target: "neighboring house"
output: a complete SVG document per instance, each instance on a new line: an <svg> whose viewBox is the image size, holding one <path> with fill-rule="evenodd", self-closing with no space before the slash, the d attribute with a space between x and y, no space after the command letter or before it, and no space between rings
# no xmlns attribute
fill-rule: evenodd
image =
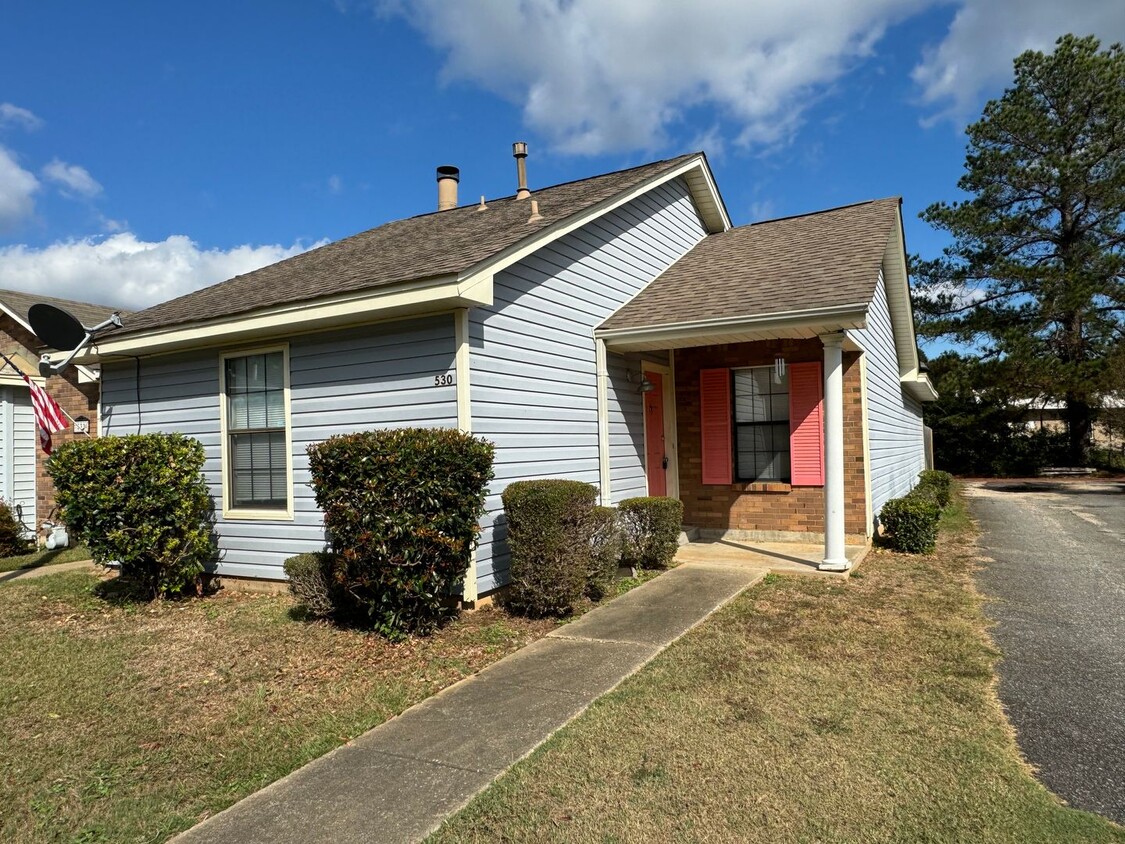
<svg viewBox="0 0 1125 844"><path fill-rule="evenodd" d="M681 497L688 527L753 536L825 540L827 566L842 568L845 535L865 541L883 502L910 489L924 463L920 403L935 396L918 364L897 198L733 229L705 156L701 152L502 199L393 222L135 314L98 344L103 375L102 416L105 432L178 431L201 439L207 451L206 478L215 497L220 575L280 579L287 556L323 546L323 522L310 489L306 447L333 434L385 426L457 426L496 443L496 476L465 596L468 601L507 582L508 562L500 494L511 480L562 476L595 483L605 504L650 492ZM440 168L439 191L447 204L456 186L456 169Z"/></svg>
<svg viewBox="0 0 1125 844"><path fill-rule="evenodd" d="M52 435L54 446L77 437L96 436L98 428L98 372L90 367L79 366L45 379L39 375L38 364L43 345L34 335L28 322L28 309L35 303L47 303L66 309L86 325L94 325L106 319L114 310L107 307L8 290L0 290L0 350L54 398L70 418L71 426ZM37 530L42 521L51 518L55 505L54 489L45 471L46 456L40 448L28 386L12 368L4 364L0 374L0 497L12 504L30 534ZM75 434L73 419L86 420L88 433Z"/></svg>
<svg viewBox="0 0 1125 844"><path fill-rule="evenodd" d="M1121 435L1125 428L1125 398L1114 394L1109 394L1102 397L1096 418L1091 427L1089 444L1094 447L1115 450L1125 450L1125 438ZM1041 396L1034 399L1018 399L1013 402L1014 406L1023 408L1023 422L1029 431L1043 430L1055 433L1061 433L1067 431L1066 408L1065 402Z"/></svg>

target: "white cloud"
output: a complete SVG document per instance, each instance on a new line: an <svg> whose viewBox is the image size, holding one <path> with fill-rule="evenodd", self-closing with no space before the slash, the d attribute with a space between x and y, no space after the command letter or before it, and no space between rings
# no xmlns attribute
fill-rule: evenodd
<svg viewBox="0 0 1125 844"><path fill-rule="evenodd" d="M281 260L311 248L299 242L288 247L277 244L256 246L244 245L225 250L201 248L186 235L173 235L162 241L150 242L139 240L133 232L123 232L99 239L89 238L59 242L40 249L17 244L0 248L0 277L7 288L116 306L129 310L137 310Z"/></svg>
<svg viewBox="0 0 1125 844"><path fill-rule="evenodd" d="M43 167L42 174L44 178L62 187L64 193L70 193L88 197L94 197L102 191L102 187L90 174L86 169L78 165L68 164L56 158Z"/></svg>
<svg viewBox="0 0 1125 844"><path fill-rule="evenodd" d="M927 50L911 75L921 90L921 102L937 110L934 119L945 117L961 122L978 111L982 92L995 97L1013 78L1013 58L1028 49L1051 52L1058 37L1068 33L1099 36L1105 48L1114 42L1125 41L1125 13L1119 1L1087 0L964 0L943 40Z"/></svg>
<svg viewBox="0 0 1125 844"><path fill-rule="evenodd" d="M654 149L663 146L686 110L703 105L716 107L724 120L735 126L739 143L768 146L787 140L800 124L804 107L857 62L869 56L887 27L935 0L757 0L710 0L691 3L655 3L648 0L529 0L516 4L503 0L453 4L438 0L418 0L412 4L383 2L382 13L403 15L446 54L445 79L469 81L521 105L528 125L564 151L593 154L613 149Z"/></svg>
<svg viewBox="0 0 1125 844"><path fill-rule="evenodd" d="M30 110L5 102L0 104L0 125L16 125L28 131L38 129L43 125L43 121Z"/></svg>
<svg viewBox="0 0 1125 844"><path fill-rule="evenodd" d="M327 186L330 193L335 194L340 194L343 190L343 183L341 179L338 175L332 174L327 180Z"/></svg>
<svg viewBox="0 0 1125 844"><path fill-rule="evenodd" d="M38 180L32 173L22 168L12 152L0 145L0 232L14 229L34 213L34 194L40 187Z"/></svg>

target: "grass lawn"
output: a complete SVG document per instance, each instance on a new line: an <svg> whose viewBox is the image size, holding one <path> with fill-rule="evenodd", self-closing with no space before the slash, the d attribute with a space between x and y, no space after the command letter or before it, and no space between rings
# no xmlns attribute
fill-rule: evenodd
<svg viewBox="0 0 1125 844"><path fill-rule="evenodd" d="M82 546L72 546L67 548L54 550L39 550L35 552L16 556L0 558L0 574L22 568L35 568L50 565L90 559L90 552Z"/></svg>
<svg viewBox="0 0 1125 844"><path fill-rule="evenodd" d="M790 842L1125 842L1125 830L1091 814L1069 809L1037 782L1021 758L995 693L995 652L971 577L975 558L971 522L959 501L947 515L938 552L924 558L876 552L850 581L770 576L690 633L494 784L432 837L431 842Z"/></svg>
<svg viewBox="0 0 1125 844"><path fill-rule="evenodd" d="M432 637L392 644L378 637L292 620L290 597L226 593L204 600L142 604L104 601L98 578L84 572L70 572L0 587L0 842L160 842L439 690L549 632L558 622L520 620L493 608L467 614Z"/></svg>

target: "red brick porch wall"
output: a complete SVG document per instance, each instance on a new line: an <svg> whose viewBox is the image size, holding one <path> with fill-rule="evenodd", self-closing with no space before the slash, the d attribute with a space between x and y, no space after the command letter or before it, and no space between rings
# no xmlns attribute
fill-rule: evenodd
<svg viewBox="0 0 1125 844"><path fill-rule="evenodd" d="M78 380L78 370L72 366L62 376L52 376L46 380L46 390L72 418L86 416L90 423L90 436L97 436L99 383L80 384ZM29 362L36 363L39 355L34 351L40 344L37 339L7 315L0 313L0 347L5 353L18 352ZM48 518L55 505L55 490L46 471L46 456L36 441L36 516L37 524ZM74 439L84 439L87 435L76 435L69 426L65 431L55 433L52 438L54 447Z"/></svg>
<svg viewBox="0 0 1125 844"><path fill-rule="evenodd" d="M823 346L819 340L779 340L674 350L677 421L680 454L679 467L680 496L685 506L684 524L705 529L824 533L824 499L822 487L793 487L787 484L758 484L702 485L699 371L704 368L772 365L779 355L789 363L817 361L823 363ZM862 422L862 392L859 353L844 352L845 532L860 537L867 533Z"/></svg>

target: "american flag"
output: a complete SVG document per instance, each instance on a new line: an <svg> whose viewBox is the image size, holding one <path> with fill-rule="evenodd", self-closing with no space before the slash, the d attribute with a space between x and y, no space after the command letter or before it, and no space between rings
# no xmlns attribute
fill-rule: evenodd
<svg viewBox="0 0 1125 844"><path fill-rule="evenodd" d="M55 400L41 387L32 381L27 374L20 371L20 375L28 385L33 405L35 420L39 430L41 446L46 454L50 455L52 451L52 434L68 427L68 423L62 410Z"/></svg>
<svg viewBox="0 0 1125 844"><path fill-rule="evenodd" d="M45 453L50 455L52 451L52 434L68 427L66 414L52 397L42 388L36 384L6 355L0 352L0 359L3 363L16 371L28 386L33 405L34 416L40 435L40 442Z"/></svg>

